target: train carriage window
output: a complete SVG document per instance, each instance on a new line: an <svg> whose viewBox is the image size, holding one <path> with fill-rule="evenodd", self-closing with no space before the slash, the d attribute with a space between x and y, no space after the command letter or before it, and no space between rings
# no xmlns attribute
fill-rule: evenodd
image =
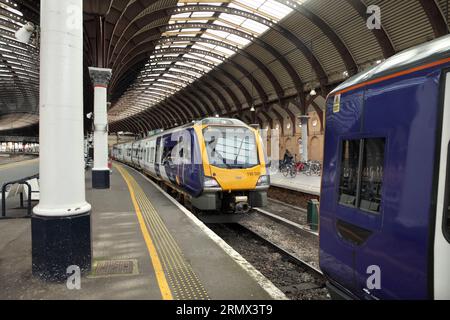
<svg viewBox="0 0 450 320"><path fill-rule="evenodd" d="M385 146L386 138L369 138L371 139L351 140L344 140L342 146L341 173L339 189L339 204L347 206L356 207L363 211L374 213L380 213L382 189L384 170Z"/></svg>
<svg viewBox="0 0 450 320"><path fill-rule="evenodd" d="M360 140L347 140L343 142L342 149L341 172L339 191L339 202L344 205L351 206L355 206L356 204L357 193L358 177L359 164L360 156Z"/></svg>
<svg viewBox="0 0 450 320"><path fill-rule="evenodd" d="M362 161L361 179L360 198L360 208L367 211L374 212L379 212L380 210L384 165L385 138L379 138L377 139L366 139L364 142L364 149Z"/></svg>

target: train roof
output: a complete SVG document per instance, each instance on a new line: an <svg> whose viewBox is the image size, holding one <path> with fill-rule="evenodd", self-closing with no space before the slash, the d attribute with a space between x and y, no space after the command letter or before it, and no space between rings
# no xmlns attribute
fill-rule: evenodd
<svg viewBox="0 0 450 320"><path fill-rule="evenodd" d="M204 119L199 121L198 124L205 125L229 125L234 126L232 125L243 126L249 126L240 120L232 118L206 118Z"/></svg>
<svg viewBox="0 0 450 320"><path fill-rule="evenodd" d="M387 59L383 62L356 75L344 82L331 92L330 95L345 92L357 87L364 86L365 83L378 80L382 81L386 77L408 70L415 70L415 69L423 66L428 67L434 66L434 62L442 62L442 64L450 61L450 35L447 35L415 47L410 48Z"/></svg>

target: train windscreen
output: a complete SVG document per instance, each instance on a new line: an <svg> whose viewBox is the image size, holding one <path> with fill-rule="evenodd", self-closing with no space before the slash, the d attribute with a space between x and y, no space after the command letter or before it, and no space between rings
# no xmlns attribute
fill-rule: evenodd
<svg viewBox="0 0 450 320"><path fill-rule="evenodd" d="M255 135L253 131L244 127L233 127L209 126L204 129L203 132L210 165L212 165L220 168L241 169L251 168L259 165L258 152Z"/></svg>

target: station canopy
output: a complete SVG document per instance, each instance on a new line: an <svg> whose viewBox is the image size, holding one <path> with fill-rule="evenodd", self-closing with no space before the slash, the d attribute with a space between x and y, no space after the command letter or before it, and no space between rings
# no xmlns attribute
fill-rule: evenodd
<svg viewBox="0 0 450 320"><path fill-rule="evenodd" d="M135 82L119 100L110 113L110 121L116 121L131 116L164 101L165 99L194 82L246 47L262 34L292 11L290 7L274 0L238 0L197 2L185 0L180 0L156 44L153 52Z"/></svg>

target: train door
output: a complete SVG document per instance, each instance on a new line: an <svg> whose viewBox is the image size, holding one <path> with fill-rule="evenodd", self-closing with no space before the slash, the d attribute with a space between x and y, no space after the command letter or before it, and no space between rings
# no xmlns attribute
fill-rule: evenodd
<svg viewBox="0 0 450 320"><path fill-rule="evenodd" d="M427 70L377 85L370 86L365 90L363 120L361 130L364 134L360 141L359 164L356 200L356 208L350 221L352 226L351 230L362 242L355 247L354 255L356 295L364 299L427 299L431 297L430 283L432 246L430 230L434 230L434 213L431 209L434 202L434 194L437 134L439 105L440 70Z"/></svg>
<svg viewBox="0 0 450 320"><path fill-rule="evenodd" d="M158 177L162 177L161 172L161 149L162 137L158 137L156 140L155 151L155 159L154 164L155 172Z"/></svg>
<svg viewBox="0 0 450 320"><path fill-rule="evenodd" d="M188 132L184 130L181 130L173 134L173 139L177 140L177 144L174 150L176 170L176 181L178 185L183 186L186 184L186 179L185 172L189 169L187 163L190 158L189 149L190 151L190 141Z"/></svg>
<svg viewBox="0 0 450 320"><path fill-rule="evenodd" d="M450 280L450 73L447 73L444 82L445 86L442 132L441 150L439 174L438 194L437 202L434 253L433 257L434 261L434 298L440 300L450 300L450 290L449 286Z"/></svg>
<svg viewBox="0 0 450 320"><path fill-rule="evenodd" d="M185 144L184 157L183 171L184 183L184 189L190 194L194 196L198 196L202 190L202 182L203 176L202 167L202 163L200 155L198 141L195 134L194 130L191 128L186 130L185 139L187 139Z"/></svg>
<svg viewBox="0 0 450 320"><path fill-rule="evenodd" d="M175 162L173 151L176 146L178 142L172 138L172 134L170 134L163 136L162 147L161 167L160 168L162 176L168 181L172 183L176 184L177 166Z"/></svg>
<svg viewBox="0 0 450 320"><path fill-rule="evenodd" d="M365 249L370 245L370 239L377 237L382 232L382 215L381 204L382 198L386 142L386 138L377 136L366 136L358 138L346 139L341 140L341 159L339 183L339 206L346 207L336 221L336 229L341 240L352 246L351 250L355 292L361 297L367 295L369 299L375 297L366 287L368 276L379 271L380 260L366 259ZM378 284L378 274L374 274L373 283L375 288Z"/></svg>
<svg viewBox="0 0 450 320"><path fill-rule="evenodd" d="M322 181L320 224L320 266L327 278L331 280L333 285L348 294L355 291L355 248L359 245L353 238L358 233L353 231L354 227L352 223L358 213L355 207L356 199L357 172L359 163L360 141L361 115L364 93L360 90L349 94L343 94L335 99L328 100L327 107L327 123L325 144L324 167Z"/></svg>

